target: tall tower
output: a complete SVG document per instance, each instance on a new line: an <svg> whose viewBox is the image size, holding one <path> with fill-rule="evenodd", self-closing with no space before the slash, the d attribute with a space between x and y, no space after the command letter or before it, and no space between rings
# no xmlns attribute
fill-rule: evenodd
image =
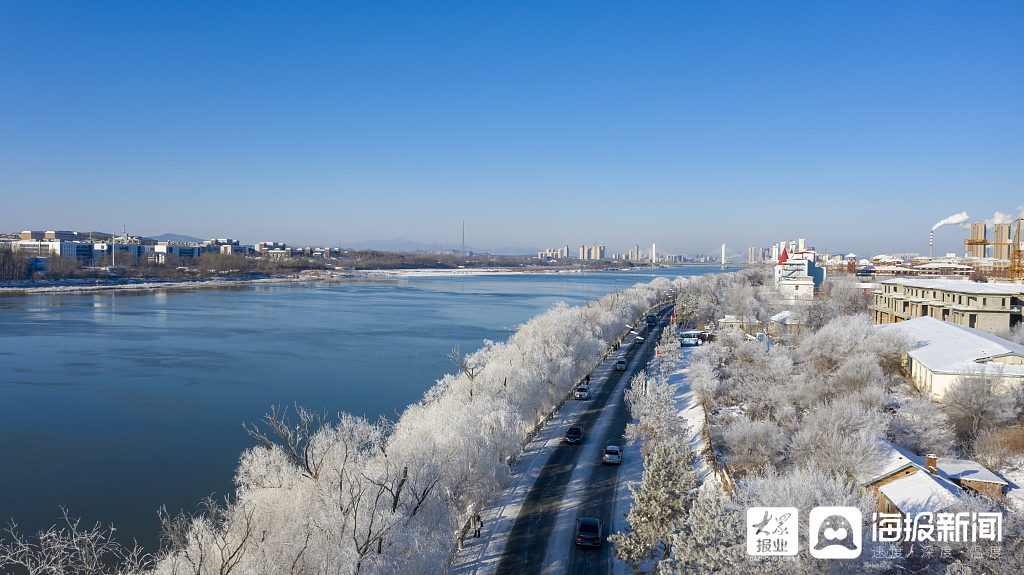
<svg viewBox="0 0 1024 575"><path fill-rule="evenodd" d="M655 243L652 243L651 254L651 263L655 263L657 262L656 245Z"/></svg>

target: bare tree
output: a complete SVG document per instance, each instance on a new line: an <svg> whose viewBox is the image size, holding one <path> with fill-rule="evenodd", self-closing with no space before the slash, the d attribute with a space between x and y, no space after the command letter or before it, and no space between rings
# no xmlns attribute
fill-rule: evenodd
<svg viewBox="0 0 1024 575"><path fill-rule="evenodd" d="M943 397L943 403L947 408L957 434L962 441L973 442L982 428L995 427L1006 423L1013 415L1013 397L1006 385L1000 369L994 373L973 372L960 374L946 391Z"/></svg>
<svg viewBox="0 0 1024 575"><path fill-rule="evenodd" d="M270 413L265 415L263 421L269 427L272 437L263 432L254 424L250 427L243 423L243 428L262 445L270 449L277 447L283 449L293 463L302 469L304 474L313 479L318 477L331 447L332 442L319 442L314 440L326 424L326 413L313 412L297 405L295 407L299 420L293 427L287 415L287 408L281 409L277 406L273 406Z"/></svg>
<svg viewBox="0 0 1024 575"><path fill-rule="evenodd" d="M0 281L8 281L24 279L27 276L29 268L27 258L21 253L13 250L6 246L0 246Z"/></svg>
<svg viewBox="0 0 1024 575"><path fill-rule="evenodd" d="M139 573L152 567L152 557L144 553L137 544L130 548L121 545L113 539L115 529L97 523L90 528L82 527L80 519L70 517L67 510L63 509L63 527L54 526L39 532L33 537L26 537L17 531L17 524L12 522L3 531L9 540L0 540L0 569L11 567L20 568L32 575L42 575L70 573L85 575L108 573Z"/></svg>
<svg viewBox="0 0 1024 575"><path fill-rule="evenodd" d="M47 257L47 274L50 279L59 280L64 280L72 276L78 268L78 262L61 254L54 254Z"/></svg>
<svg viewBox="0 0 1024 575"><path fill-rule="evenodd" d="M242 561L247 550L255 544L255 537L253 517L257 510L238 506L225 499L225 505L221 505L211 496L203 500L200 513L192 517L182 513L172 518L163 506L159 511L162 531L161 539L165 547L164 554L174 565L173 572L177 573L179 568L187 569L196 575L211 573L230 575Z"/></svg>
<svg viewBox="0 0 1024 575"><path fill-rule="evenodd" d="M457 344L448 354L450 361L455 365L472 381L474 380L481 370L482 366L474 364L469 361L469 356L463 357L460 352L460 348Z"/></svg>

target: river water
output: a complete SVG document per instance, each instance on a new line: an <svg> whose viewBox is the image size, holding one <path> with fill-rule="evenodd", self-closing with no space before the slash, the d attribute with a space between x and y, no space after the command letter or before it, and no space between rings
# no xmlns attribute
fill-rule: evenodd
<svg viewBox="0 0 1024 575"><path fill-rule="evenodd" d="M484 339L505 340L515 327L562 301L574 306L654 278L719 272L715 267L686 266L672 269L614 272L451 276L150 290L0 296L0 524L14 518L23 534L57 523L63 506L86 522L113 523L122 543L135 539L152 552L158 544L157 508L191 512L206 495L221 498L232 491L232 475L241 452L254 444L241 423L256 422L275 404L392 419L445 374L456 370L445 355L457 344L464 353L479 349Z"/></svg>

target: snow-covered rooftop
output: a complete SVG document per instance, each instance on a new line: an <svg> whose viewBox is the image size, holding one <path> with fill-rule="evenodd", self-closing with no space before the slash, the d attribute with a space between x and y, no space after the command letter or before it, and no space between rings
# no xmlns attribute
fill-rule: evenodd
<svg viewBox="0 0 1024 575"><path fill-rule="evenodd" d="M1009 483L977 462L968 460L955 459L949 458L939 458L937 464L939 472L944 474L952 479L962 480L977 481L1007 485Z"/></svg>
<svg viewBox="0 0 1024 575"><path fill-rule="evenodd" d="M771 316L770 320L785 325L803 325L807 323L805 319L803 319L797 314L795 310L789 309L791 310L786 310Z"/></svg>
<svg viewBox="0 0 1024 575"><path fill-rule="evenodd" d="M916 514L922 512L935 512L942 511L957 502L956 494L961 490L954 484L920 469L916 472L905 476L883 485L878 489L904 514Z"/></svg>
<svg viewBox="0 0 1024 575"><path fill-rule="evenodd" d="M916 465L915 460L917 456L889 441L883 441L886 449L882 457L876 462L876 466L870 473L858 476L857 479L864 485L871 483L889 475L898 470L908 466L912 466Z"/></svg>
<svg viewBox="0 0 1024 575"><path fill-rule="evenodd" d="M869 485L906 468L915 468L914 472L883 485L877 488L884 494L904 513L915 513L921 511L939 511L952 504L962 489L952 480L969 480L1008 485L1008 483L975 461L938 457L936 463L937 473L933 474L928 471L926 465L926 457L914 454L903 448L888 441L883 441L886 449L873 472L857 477L863 486Z"/></svg>
<svg viewBox="0 0 1024 575"><path fill-rule="evenodd" d="M952 291L965 293L1005 295L1017 295L1024 294L1024 285L1013 283L985 283L975 282L965 279L941 279L911 278L894 278L879 281L883 284L895 284L924 289L930 289Z"/></svg>
<svg viewBox="0 0 1024 575"><path fill-rule="evenodd" d="M999 358L1010 356L1018 356L1024 359L1024 346L978 330L928 317L920 317L908 321L878 326L879 331L903 331L920 345L907 354L933 373L955 374L968 373L995 373L1001 371L1004 376L1024 377L1024 366L1001 362Z"/></svg>

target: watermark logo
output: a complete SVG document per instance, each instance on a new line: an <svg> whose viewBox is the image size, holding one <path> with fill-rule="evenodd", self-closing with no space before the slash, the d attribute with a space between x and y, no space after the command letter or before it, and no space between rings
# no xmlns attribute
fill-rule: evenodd
<svg viewBox="0 0 1024 575"><path fill-rule="evenodd" d="M808 532L809 536L810 553L814 558L829 559L850 559L859 557L862 550L862 515L859 509L852 507L817 507L812 510L809 516Z"/></svg>
<svg viewBox="0 0 1024 575"><path fill-rule="evenodd" d="M874 542L922 542L959 543L984 541L995 542L1002 542L1002 514L998 512L976 512L944 513L920 512L915 514L885 513L874 513L872 532Z"/></svg>
<svg viewBox="0 0 1024 575"><path fill-rule="evenodd" d="M791 507L749 507L747 511L747 551L749 555L760 556L777 556L796 555L799 549L798 544L799 525L798 520L798 509Z"/></svg>
<svg viewBox="0 0 1024 575"><path fill-rule="evenodd" d="M942 559L951 559L954 553L965 553L972 558L979 556L1000 557L1003 538L1003 515L998 512L960 512L874 513L870 519L871 540L868 554L875 559L897 559L916 554L925 559L936 556ZM808 520L808 550L811 556L821 559L852 559L860 557L865 550L863 513L856 507L818 507L811 510ZM792 507L752 507L747 509L747 554L754 556L791 556L799 553L799 510Z"/></svg>

